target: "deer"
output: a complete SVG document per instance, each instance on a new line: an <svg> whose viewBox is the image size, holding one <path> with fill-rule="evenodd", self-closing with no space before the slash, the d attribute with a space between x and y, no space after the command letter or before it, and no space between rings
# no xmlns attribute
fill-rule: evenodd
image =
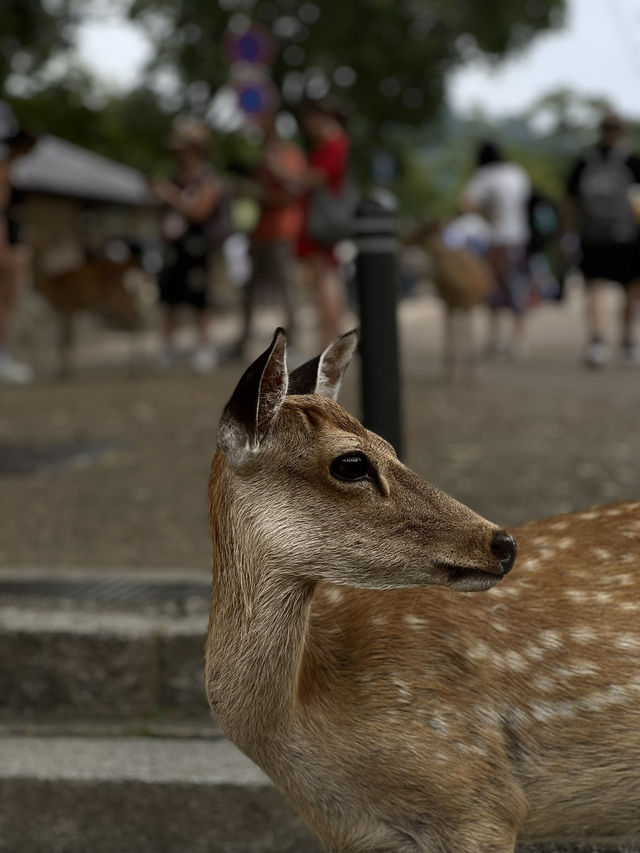
<svg viewBox="0 0 640 853"><path fill-rule="evenodd" d="M209 484L213 561L211 610L205 650L206 690L210 707L226 735L269 775L330 853L511 853L518 841L637 843L640 839L640 502L627 502L532 522L508 531L478 515L406 468L386 441L366 429L336 401L342 377L356 347L356 332L338 338L316 358L287 374L285 333L278 329L270 346L245 372L221 415Z"/></svg>
<svg viewBox="0 0 640 853"><path fill-rule="evenodd" d="M477 354L472 332L472 313L475 308L488 303L489 298L496 288L495 276L487 260L479 254L467 248L449 246L442 240L440 223L428 223L421 226L407 239L406 244L421 247L431 259L433 284L445 310L442 361L444 377L450 381L455 377L457 368L464 367L468 375L472 376L477 366Z"/></svg>
<svg viewBox="0 0 640 853"><path fill-rule="evenodd" d="M58 375L62 378L68 378L72 372L71 357L74 339L74 320L80 312L89 312L100 316L119 327L133 332L141 327L140 307L135 284L131 279L141 274L140 262L133 256L120 261L97 255L89 255L83 263L69 270L53 274L47 273L36 265L34 280L35 287L55 312L59 325L59 348Z"/></svg>

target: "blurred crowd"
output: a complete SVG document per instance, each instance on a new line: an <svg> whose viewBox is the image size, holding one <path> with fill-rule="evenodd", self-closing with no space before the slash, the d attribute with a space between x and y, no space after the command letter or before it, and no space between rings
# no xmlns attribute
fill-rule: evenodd
<svg viewBox="0 0 640 853"><path fill-rule="evenodd" d="M154 360L158 369L170 369L179 356L175 336L186 311L193 319L196 343L190 358L194 371L209 372L222 360L245 357L265 297L279 301L291 346L299 344L298 313L301 291L316 308L318 342L322 347L344 330L349 320L346 258L354 255L345 244L350 235L358 199L354 191L348 118L341 103L327 97L302 103L297 116L298 139L283 134L275 106L250 118L253 129L261 141L260 157L250 175L223 174L213 166L211 130L200 120L188 117L177 119L167 144L174 159L174 172L169 180L149 180L149 196L157 227L157 249L153 265L129 243L126 257L92 250L56 274L38 275L38 251L32 240L21 192L14 179L16 164L38 147L38 141L16 125L6 127L0 148L0 381L22 384L32 381L33 368L11 353L9 330L20 284L29 281L60 317L61 369L68 369L75 314L83 310L113 315L134 329L136 308L125 279L131 268L148 266L153 275L161 317L161 345ZM611 356L611 334L603 327L602 283L615 282L624 288L625 301L616 343L623 361L640 365L640 350L634 339L634 320L640 295L640 158L626 145L624 119L610 111L600 119L597 142L580 155L567 176L564 200L550 200L535 187L525 169L505 156L498 139L484 139L477 147L474 167L458 199L457 209L448 220L408 225L400 250L400 270L407 270L403 256L419 249L429 260L430 277L450 314L485 304L491 318L485 353L507 352L518 360L528 355L527 315L541 300L561 300L567 271L579 269L584 280L586 313L585 364L601 368ZM240 264L237 337L223 346L211 339L213 300L222 255L232 267L238 262L237 252L245 256ZM257 215L239 244L235 206L238 198L250 198Z"/></svg>

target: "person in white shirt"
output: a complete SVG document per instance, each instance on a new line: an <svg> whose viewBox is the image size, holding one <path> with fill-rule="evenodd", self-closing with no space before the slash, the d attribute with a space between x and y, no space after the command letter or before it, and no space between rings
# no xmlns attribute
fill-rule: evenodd
<svg viewBox="0 0 640 853"><path fill-rule="evenodd" d="M524 331L524 317L526 312L536 301L536 293L529 270L527 249L530 237L527 205L532 191L531 183L526 171L516 164L505 160L499 148L494 142L486 141L479 146L477 157L477 168L464 189L461 204L463 210L481 214L487 221L490 227L489 261L496 275L497 289L490 302L492 310L492 330L489 348L500 347L499 324L499 309L508 309L513 315L514 321L511 348L513 356L520 357L525 354Z"/></svg>

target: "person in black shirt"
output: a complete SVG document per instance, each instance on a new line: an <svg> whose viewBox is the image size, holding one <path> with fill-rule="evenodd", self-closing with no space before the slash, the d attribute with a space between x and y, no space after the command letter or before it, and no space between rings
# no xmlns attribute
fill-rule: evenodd
<svg viewBox="0 0 640 853"><path fill-rule="evenodd" d="M626 295L621 342L623 358L628 362L640 363L640 350L634 346L632 335L634 306L640 297L640 228L632 206L631 195L633 186L640 183L640 158L631 152L624 143L625 128L622 119L614 113L608 113L601 120L599 142L582 155L572 169L567 185L570 223L577 226L581 253L579 267L583 275L587 292L587 319L589 339L586 355L586 363L593 367L603 366L608 358L608 350L603 337L600 283L604 280L618 282L625 287Z"/></svg>

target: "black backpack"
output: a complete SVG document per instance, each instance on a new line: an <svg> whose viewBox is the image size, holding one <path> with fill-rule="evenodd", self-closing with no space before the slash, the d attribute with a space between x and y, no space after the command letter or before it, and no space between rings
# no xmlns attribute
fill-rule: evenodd
<svg viewBox="0 0 640 853"><path fill-rule="evenodd" d="M585 242L599 244L622 243L631 243L637 238L638 227L634 218L628 194L630 186L634 183L634 177L627 165L628 152L618 146L606 150L596 147L587 153L584 166L578 182L577 200L581 218L581 236Z"/></svg>

